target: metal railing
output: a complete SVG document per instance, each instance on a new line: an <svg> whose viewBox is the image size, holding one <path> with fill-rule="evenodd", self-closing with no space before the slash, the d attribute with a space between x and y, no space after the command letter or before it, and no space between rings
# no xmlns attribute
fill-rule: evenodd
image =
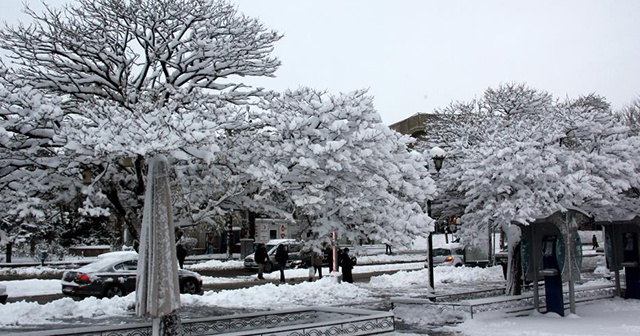
<svg viewBox="0 0 640 336"><path fill-rule="evenodd" d="M403 304L417 304L434 310L440 314L447 312L462 312L470 314L471 319L476 313L493 310L503 310L507 313L516 313L533 309L534 305L534 299L532 293L528 292L524 294L515 296L477 296L473 298L466 298L459 300L463 297L451 297L452 301L446 302L440 302L440 297L435 301L427 299L399 298L392 300L394 305ZM575 293L576 302L580 303L603 299L611 298L615 296L615 287L612 285L598 285L596 286L587 286L576 288ZM542 291L539 297L539 307L545 308L544 292ZM568 303L568 292L564 291L563 298L566 307ZM473 293L464 293L468 295Z"/></svg>
<svg viewBox="0 0 640 336"><path fill-rule="evenodd" d="M217 317L186 320L181 321L182 335L187 336L222 335L288 335L292 336L313 335L321 336L326 335L367 335L395 331L394 313L359 309L328 307L311 307L313 308L294 309L233 315ZM76 336L84 335L98 336L152 336L151 323L128 324L123 326L110 326L74 328L29 332L28 335L41 336L71 335ZM14 333L8 335L25 335L25 333Z"/></svg>

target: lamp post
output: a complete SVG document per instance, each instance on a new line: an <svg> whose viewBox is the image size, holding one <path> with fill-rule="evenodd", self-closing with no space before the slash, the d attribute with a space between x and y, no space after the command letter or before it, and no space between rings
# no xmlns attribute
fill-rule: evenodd
<svg viewBox="0 0 640 336"><path fill-rule="evenodd" d="M435 290L434 284L433 261L433 244L432 240L433 232L429 232L427 243L428 253L429 277L429 284L432 290ZM430 155L434 163L437 174L439 174L439 172L442 167L443 162L446 156L446 152L442 149L438 147L433 147L430 152ZM432 218L431 200L427 200L427 212L429 217Z"/></svg>

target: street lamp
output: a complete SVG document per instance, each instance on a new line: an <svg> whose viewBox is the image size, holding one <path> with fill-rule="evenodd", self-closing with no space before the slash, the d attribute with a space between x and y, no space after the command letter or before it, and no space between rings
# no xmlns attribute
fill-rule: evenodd
<svg viewBox="0 0 640 336"><path fill-rule="evenodd" d="M431 149L430 154L435 166L436 172L439 173L439 172L442 167L443 162L446 156L446 151L445 151L439 147L436 146Z"/></svg>
<svg viewBox="0 0 640 336"><path fill-rule="evenodd" d="M428 250L429 279L429 284L432 290L435 290L434 284L433 261L433 245L432 238L433 232L430 232L428 236L427 246ZM437 173L439 174L439 172L442 167L443 162L446 156L446 152L442 149L438 147L433 147L430 152L430 155L434 163L435 168ZM431 204L431 200L427 200L427 207L428 217L432 218Z"/></svg>

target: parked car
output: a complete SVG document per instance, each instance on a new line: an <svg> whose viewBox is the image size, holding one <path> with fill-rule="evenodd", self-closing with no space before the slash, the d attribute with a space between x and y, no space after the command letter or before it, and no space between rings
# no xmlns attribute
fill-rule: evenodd
<svg viewBox="0 0 640 336"><path fill-rule="evenodd" d="M4 304L6 301L8 297L8 296L7 292L6 287L4 284L0 284L0 304Z"/></svg>
<svg viewBox="0 0 640 336"><path fill-rule="evenodd" d="M449 246L437 248L433 248L433 263L435 267L440 266L452 266L459 267L464 265L464 247L457 245L449 244ZM429 268L428 260L428 256L425 260L425 268Z"/></svg>
<svg viewBox="0 0 640 336"><path fill-rule="evenodd" d="M90 296L105 297L123 296L135 291L136 285L138 256L136 252L113 252L100 255L96 261L75 270L65 271L61 281L63 294L78 297L86 297ZM182 269L178 269L178 275L180 292L188 294L198 294L202 293L202 278L198 273Z"/></svg>
<svg viewBox="0 0 640 336"><path fill-rule="evenodd" d="M288 252L289 256L286 267L291 268L298 266L301 262L300 257L300 252L303 246L304 242L294 239L274 239L276 240L271 240L265 244L266 246L268 259L269 259L265 265L264 272L269 273L279 268L279 264L275 259L275 254L279 245L283 244ZM255 261L254 254L249 254L244 260L244 267L247 269L257 269L258 265Z"/></svg>

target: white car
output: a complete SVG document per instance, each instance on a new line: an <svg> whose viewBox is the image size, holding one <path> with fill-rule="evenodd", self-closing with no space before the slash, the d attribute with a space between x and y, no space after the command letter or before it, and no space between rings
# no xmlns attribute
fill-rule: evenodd
<svg viewBox="0 0 640 336"><path fill-rule="evenodd" d="M6 286L2 284L0 284L0 304L4 304L6 301L8 297L7 291L6 290Z"/></svg>
<svg viewBox="0 0 640 336"><path fill-rule="evenodd" d="M450 245L443 247L433 249L433 262L434 266L452 266L459 267L464 265L464 249L462 246L450 244ZM428 256L425 260L425 268L429 268L428 261Z"/></svg>
<svg viewBox="0 0 640 336"><path fill-rule="evenodd" d="M277 247L281 244L285 246L289 256L286 267L290 268L295 266L300 260L300 252L303 246L303 242L295 239L273 239L264 245L266 245L268 260L265 265L264 272L269 273L280 268L275 258ZM255 261L253 252L244 259L244 265L245 269L257 269L258 265Z"/></svg>

